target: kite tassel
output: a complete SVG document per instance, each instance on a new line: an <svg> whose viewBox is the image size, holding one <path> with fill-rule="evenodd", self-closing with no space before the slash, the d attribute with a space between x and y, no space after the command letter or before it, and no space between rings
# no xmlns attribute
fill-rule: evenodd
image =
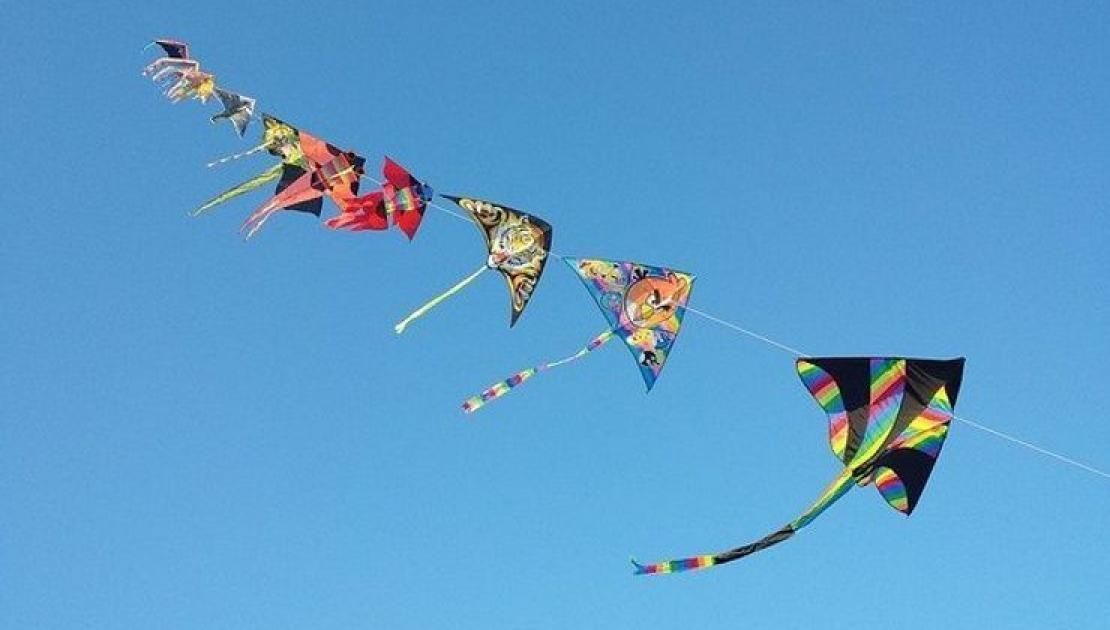
<svg viewBox="0 0 1110 630"><path fill-rule="evenodd" d="M492 385L481 393L470 398L463 403L462 408L465 413L472 413L489 402L503 396L516 387L537 374L555 367L575 361L609 341L614 336L614 331L607 330L593 339L584 347L575 354L560 360L546 363L520 371L506 379Z"/></svg>
<svg viewBox="0 0 1110 630"><path fill-rule="evenodd" d="M397 334L401 334L406 330L407 326L447 299L460 291L476 279L485 271L490 268L484 264L483 266L438 296L437 296L422 306L394 326L394 329Z"/></svg>

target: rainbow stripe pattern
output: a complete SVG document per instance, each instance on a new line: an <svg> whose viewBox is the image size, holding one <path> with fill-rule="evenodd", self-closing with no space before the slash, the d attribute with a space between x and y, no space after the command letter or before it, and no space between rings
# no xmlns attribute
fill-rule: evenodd
<svg viewBox="0 0 1110 630"><path fill-rule="evenodd" d="M838 459L844 460L847 442L848 430L848 416L844 407L843 398L839 387L830 374L814 364L800 359L797 364L797 371L806 387L829 416L829 439L831 448Z"/></svg>
<svg viewBox="0 0 1110 630"><path fill-rule="evenodd" d="M640 564L633 558L634 575L647 575L676 573L713 567L716 563L713 555L701 555L683 559L667 561L645 565Z"/></svg>
<svg viewBox="0 0 1110 630"><path fill-rule="evenodd" d="M462 408L465 413L472 413L486 404L503 396L527 380L539 373L576 360L591 352L613 338L615 331L609 330L600 334L588 342L588 344L576 353L566 358L522 370L505 379L494 384L479 394L471 397L463 403Z"/></svg>

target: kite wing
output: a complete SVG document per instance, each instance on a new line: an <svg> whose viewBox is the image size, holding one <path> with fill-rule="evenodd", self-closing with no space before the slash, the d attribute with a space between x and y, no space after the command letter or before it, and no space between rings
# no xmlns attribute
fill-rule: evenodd
<svg viewBox="0 0 1110 630"><path fill-rule="evenodd" d="M301 148L305 156L314 166L318 167L329 162L334 158L342 154L341 150L334 146L314 136L303 131L298 131Z"/></svg>
<svg viewBox="0 0 1110 630"><path fill-rule="evenodd" d="M153 62L144 70L144 74L149 74L153 82L168 85L179 82L183 76L191 72L199 72L199 62L192 59L180 59L164 57Z"/></svg>
<svg viewBox="0 0 1110 630"><path fill-rule="evenodd" d="M679 332L695 277L691 274L671 269L630 262L595 259L578 259L566 258L566 262L574 269L598 305L611 328L625 343L638 365L648 390L652 388L673 348Z"/></svg>
<svg viewBox="0 0 1110 630"><path fill-rule="evenodd" d="M444 196L468 212L485 239L489 254L486 265L501 272L506 280L511 300L511 319L510 326L514 325L528 304L543 273L550 250L552 238L552 228L547 222L533 215L485 200L450 196Z"/></svg>
<svg viewBox="0 0 1110 630"><path fill-rule="evenodd" d="M169 39L159 39L154 41L149 45L157 45L163 49L167 57L179 59L189 59L187 43Z"/></svg>
<svg viewBox="0 0 1110 630"><path fill-rule="evenodd" d="M382 171L386 181L383 189L385 212L393 216L393 221L410 240L414 238L423 218L427 206L434 194L430 187L414 178L408 171L386 156Z"/></svg>
<svg viewBox="0 0 1110 630"><path fill-rule="evenodd" d="M274 200L279 200L276 209L284 209L309 213L320 217L322 209L322 193L317 189L311 187L312 175L302 167L290 164L283 164L282 176L276 187ZM299 196L309 196L306 201L296 201ZM294 192L286 192L295 184ZM315 193L308 192L314 189Z"/></svg>
<svg viewBox="0 0 1110 630"><path fill-rule="evenodd" d="M224 109L211 117L211 121L215 123L222 119L228 119L233 125L236 132L240 137L244 135L246 128L254 114L256 102L253 98L245 96L220 88L215 88L214 93L220 101Z"/></svg>
<svg viewBox="0 0 1110 630"><path fill-rule="evenodd" d="M374 230L386 230L388 226L388 216L384 208L382 192L375 191L362 196L351 199L341 206L341 214L326 220L326 226L335 229L345 229L353 231Z"/></svg>
<svg viewBox="0 0 1110 630"><path fill-rule="evenodd" d="M310 213L319 216L321 212L323 191L314 185L315 175L296 166L285 164L283 167L282 178L279 182L277 194L253 212L243 223L240 231L245 233L245 238L249 239L261 229L266 221L277 211L284 209Z"/></svg>
<svg viewBox="0 0 1110 630"><path fill-rule="evenodd" d="M329 195L339 208L343 208L348 202L357 197L360 185L360 179L364 172L365 158L350 152L341 153L330 162L321 167L318 171L319 181L326 189Z"/></svg>
<svg viewBox="0 0 1110 630"><path fill-rule="evenodd" d="M907 515L911 514L920 499L947 435L961 384L964 359L946 361L911 359L905 360L905 374L907 395L890 439L873 463L871 480L889 505Z"/></svg>
<svg viewBox="0 0 1110 630"><path fill-rule="evenodd" d="M840 474L812 506L798 518L764 539L720 554L696 556L648 565L635 564L637 574L669 573L704 568L735 560L785 540L807 525L855 484L864 485L873 482L889 505L909 515L918 502L945 439L962 380L964 359L938 360L878 357L879 358L801 358L795 364L802 382L830 417L829 437L833 452L845 465Z"/></svg>
<svg viewBox="0 0 1110 630"><path fill-rule="evenodd" d="M364 172L365 158L354 153L344 151L310 134L299 131L300 148L310 165L310 168L315 175L314 184L330 195L340 208L357 196L360 178Z"/></svg>

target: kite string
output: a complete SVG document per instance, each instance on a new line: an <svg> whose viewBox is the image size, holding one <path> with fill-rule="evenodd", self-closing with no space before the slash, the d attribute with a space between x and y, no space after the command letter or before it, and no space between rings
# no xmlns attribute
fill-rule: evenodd
<svg viewBox="0 0 1110 630"><path fill-rule="evenodd" d="M724 320L699 310L693 308L687 305L685 308L686 311L702 317L718 324L785 351L797 357L807 356L808 354L797 349L779 342L730 322Z"/></svg>
<svg viewBox="0 0 1110 630"><path fill-rule="evenodd" d="M471 219L451 209L442 206L432 201L428 201L425 206L433 208L467 223L472 223ZM363 174L364 178L377 184L382 187L385 183L369 175Z"/></svg>
<svg viewBox="0 0 1110 630"><path fill-rule="evenodd" d="M1063 455L1049 450L1029 442L1004 433L963 417L952 415L953 418L968 425L1039 453L1046 456L1050 457L1100 476L1110 479L1110 473L1106 472Z"/></svg>
<svg viewBox="0 0 1110 630"><path fill-rule="evenodd" d="M1094 474L1110 479L1110 474L1097 468L995 429L963 417L954 414L953 418L972 427L1044 455ZM686 310L728 328L768 344L792 354L796 357L811 356L799 350L720 318L687 306Z"/></svg>
<svg viewBox="0 0 1110 630"><path fill-rule="evenodd" d="M963 417L953 414L953 418L972 427L1033 451L1110 480L1110 474L1104 471L1061 454ZM685 310L727 328L791 354L796 357L812 356L798 349L733 323L687 305ZM452 210L430 201L429 206L470 224L470 219ZM549 252L550 256L564 261L565 257L555 252ZM375 178L367 178L380 184Z"/></svg>

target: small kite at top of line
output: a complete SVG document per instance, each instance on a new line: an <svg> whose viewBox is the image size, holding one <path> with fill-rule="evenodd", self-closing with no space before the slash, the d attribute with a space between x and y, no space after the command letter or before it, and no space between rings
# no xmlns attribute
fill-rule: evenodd
<svg viewBox="0 0 1110 630"><path fill-rule="evenodd" d="M230 121L237 135L242 137L250 120L254 115L256 103L254 99L217 86L215 76L201 70L199 60L190 57L188 43L167 39L157 39L148 44L147 48L158 45L165 54L147 65L141 73L148 76L164 90L165 96L175 103L192 98L205 102L215 94L224 109L210 118L213 124L225 119Z"/></svg>
<svg viewBox="0 0 1110 630"><path fill-rule="evenodd" d="M695 556L645 565L633 561L636 575L663 574L707 568L734 561L788 539L811 522L854 485L864 486L872 483L891 507L907 515L911 514L920 499L947 435L962 380L964 359L938 360L876 357L877 358L802 358L797 361L796 369L804 385L829 417L829 445L845 467L813 504L800 516L773 533L755 542L720 553Z"/></svg>

